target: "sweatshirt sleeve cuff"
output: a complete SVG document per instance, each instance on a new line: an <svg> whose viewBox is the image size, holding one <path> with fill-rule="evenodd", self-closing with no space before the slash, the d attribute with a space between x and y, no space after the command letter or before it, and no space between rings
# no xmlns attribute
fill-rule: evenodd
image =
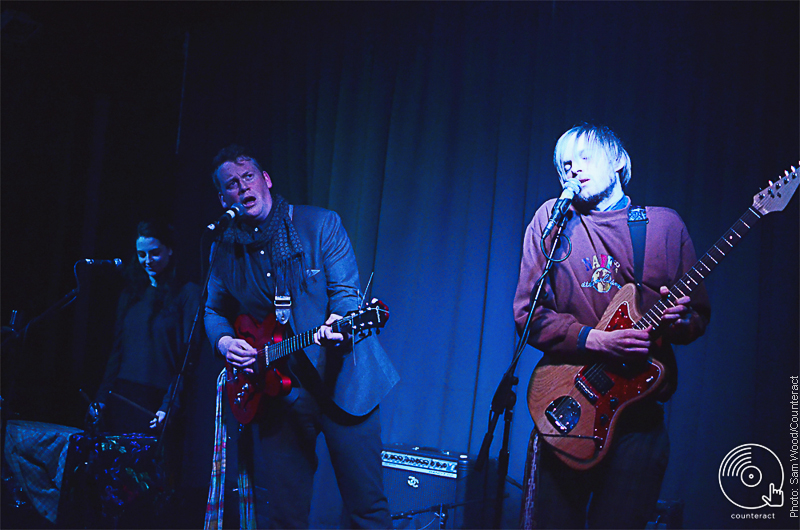
<svg viewBox="0 0 800 530"><path fill-rule="evenodd" d="M589 326L583 326L579 332L577 339L577 353L586 353L586 343L589 332L593 329Z"/></svg>

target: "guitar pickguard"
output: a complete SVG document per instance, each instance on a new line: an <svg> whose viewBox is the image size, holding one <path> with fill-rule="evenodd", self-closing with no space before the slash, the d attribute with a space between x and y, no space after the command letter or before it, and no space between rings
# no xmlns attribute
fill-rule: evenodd
<svg viewBox="0 0 800 530"><path fill-rule="evenodd" d="M660 379L662 372L660 366L648 361L644 361L640 363L628 363L618 366L603 366L595 365L584 367L578 374L576 378L576 386L593 406L595 410L594 435L598 440L597 446L598 450L603 448L608 437L611 420L623 405L636 400L647 392Z"/></svg>
<svg viewBox="0 0 800 530"><path fill-rule="evenodd" d="M625 301L616 310L604 330L607 331L612 331L622 329L630 329L633 324L631 319L627 300Z"/></svg>

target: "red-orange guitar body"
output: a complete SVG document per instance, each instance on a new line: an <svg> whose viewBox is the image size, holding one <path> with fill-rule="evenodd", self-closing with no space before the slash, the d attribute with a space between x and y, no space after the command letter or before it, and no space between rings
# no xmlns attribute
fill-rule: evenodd
<svg viewBox="0 0 800 530"><path fill-rule="evenodd" d="M663 365L650 357L646 362L615 366L600 364L585 366L564 364L540 365L535 370L528 389L528 405L535 423L547 443L552 446L557 457L574 469L585 470L595 465L606 455L613 437L619 414L629 405L657 391L664 379L665 371ZM614 297L596 329L607 331L631 328L641 315L638 309L635 284L627 284Z"/></svg>
<svg viewBox="0 0 800 530"><path fill-rule="evenodd" d="M259 409L261 396L278 397L287 395L292 387L290 378L282 373L281 369L286 372L286 359L282 359L266 365L264 351L267 346L283 340L285 327L278 323L274 314L270 314L259 324L250 315L242 314L236 320L234 326L237 338L243 339L251 346L259 351L252 374L226 363L227 376L226 389L231 409L238 422L244 424L250 423Z"/></svg>

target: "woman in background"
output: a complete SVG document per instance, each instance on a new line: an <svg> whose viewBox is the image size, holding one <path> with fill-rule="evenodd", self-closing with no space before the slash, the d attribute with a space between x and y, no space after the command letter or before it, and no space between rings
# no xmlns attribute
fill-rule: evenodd
<svg viewBox="0 0 800 530"><path fill-rule="evenodd" d="M200 299L200 288L194 283L179 284L175 274L174 236L172 226L156 221L143 221L137 226L136 253L138 260L131 260L127 268L125 285L118 305L113 347L96 399L90 410L90 417L102 416L106 431L112 433L154 433L162 428L172 392L186 352L191 329ZM176 397L171 418L179 405Z"/></svg>

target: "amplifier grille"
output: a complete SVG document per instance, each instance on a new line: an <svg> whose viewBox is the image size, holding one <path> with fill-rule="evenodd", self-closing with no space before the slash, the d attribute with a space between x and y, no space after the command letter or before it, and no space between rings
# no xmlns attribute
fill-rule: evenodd
<svg viewBox="0 0 800 530"><path fill-rule="evenodd" d="M420 454L415 454L403 453L387 450L383 450L381 454L382 458L382 466L387 467L436 475L451 478L457 478L457 468L458 460L446 460ZM461 458L467 458L465 454Z"/></svg>

